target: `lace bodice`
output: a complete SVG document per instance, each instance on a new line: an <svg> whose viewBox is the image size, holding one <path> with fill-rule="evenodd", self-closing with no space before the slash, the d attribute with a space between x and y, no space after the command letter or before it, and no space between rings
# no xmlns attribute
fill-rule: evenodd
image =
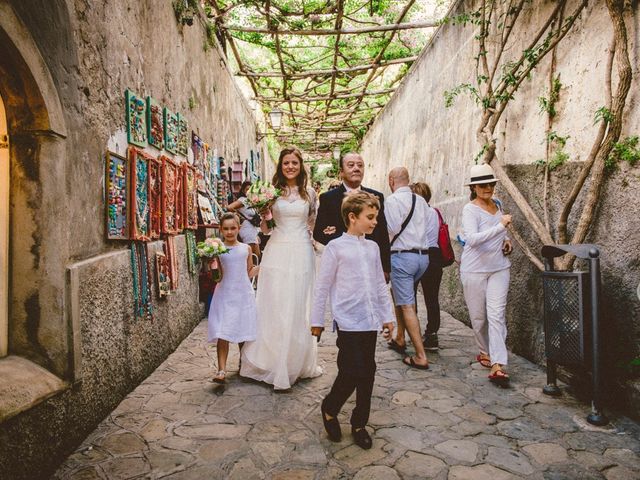
<svg viewBox="0 0 640 480"><path fill-rule="evenodd" d="M283 195L277 199L272 208L273 217L277 225L272 232L271 240L294 241L310 241L311 235L317 214L317 195L313 189L308 189L309 201L304 200L300 195L297 189L290 191L285 191Z"/></svg>

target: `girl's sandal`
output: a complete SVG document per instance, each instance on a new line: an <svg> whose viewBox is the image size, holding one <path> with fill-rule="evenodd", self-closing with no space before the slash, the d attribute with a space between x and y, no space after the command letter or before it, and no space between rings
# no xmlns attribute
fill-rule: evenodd
<svg viewBox="0 0 640 480"><path fill-rule="evenodd" d="M481 353L480 354L476 356L476 361L482 366L486 368L491 368L492 364L491 363L490 358L487 354Z"/></svg>
<svg viewBox="0 0 640 480"><path fill-rule="evenodd" d="M491 382L499 386L503 387L509 385L509 376L506 372L502 370L501 364L496 364L492 367L492 371L488 377Z"/></svg>
<svg viewBox="0 0 640 480"><path fill-rule="evenodd" d="M213 379L213 382L219 384L224 384L226 381L226 372L222 370L219 370L216 375Z"/></svg>

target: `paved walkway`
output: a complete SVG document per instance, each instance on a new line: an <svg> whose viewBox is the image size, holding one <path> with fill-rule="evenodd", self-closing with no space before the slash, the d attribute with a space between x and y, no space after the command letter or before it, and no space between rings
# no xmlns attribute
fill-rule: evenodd
<svg viewBox="0 0 640 480"><path fill-rule="evenodd" d="M503 390L488 383L487 370L469 362L477 354L471 330L445 313L440 336L442 347L438 354L429 354L432 369L423 372L403 366L399 355L385 348L380 337L377 358L378 366L369 431L374 434L374 447L367 452L352 444L347 415L341 414L344 435L341 444L330 443L323 430L318 405L335 377L335 335L326 332L321 341L320 356L326 372L319 378L298 382L289 393L274 393L268 386L237 378L238 348L232 347L227 387L218 387L210 381L215 350L206 344L206 322L201 323L182 344L146 381L136 388L63 464L54 478L67 479L94 479L157 478L180 479L368 479L449 479L498 480L514 478L547 479L640 479L640 427L628 419L616 417L608 429L597 429L585 423L588 407L567 394L555 400L540 393L546 377L541 368L519 357L511 356L512 387Z"/></svg>

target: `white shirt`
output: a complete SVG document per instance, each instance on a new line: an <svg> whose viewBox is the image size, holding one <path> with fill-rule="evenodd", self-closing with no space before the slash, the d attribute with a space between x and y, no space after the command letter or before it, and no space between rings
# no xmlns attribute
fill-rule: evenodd
<svg viewBox="0 0 640 480"><path fill-rule="evenodd" d="M326 245L320 263L319 272L316 279L314 299L311 314L311 326L324 327L324 315L327 296L330 300L334 330L336 326L343 331L379 331L384 323L395 322L394 312L388 287L385 281L380 259L379 246L373 241L346 233Z"/></svg>
<svg viewBox="0 0 640 480"><path fill-rule="evenodd" d="M359 191L362 191L360 184L357 188L352 188L348 186L344 181L343 184L347 194L348 193L354 191L361 192Z"/></svg>
<svg viewBox="0 0 640 480"><path fill-rule="evenodd" d="M489 273L499 271L510 267L510 262L502 252L503 243L507 236L506 228L501 224L502 212L499 210L493 215L473 203L469 203L464 206L462 213L462 226L463 232L461 236L464 242L460 271L472 273Z"/></svg>
<svg viewBox="0 0 640 480"><path fill-rule="evenodd" d="M412 218L402 233L391 246L391 251L419 249L425 250L431 247L437 247L437 231L439 227L437 214L420 195L416 195L416 203ZM411 208L412 194L410 187L406 186L399 188L385 200L384 209L390 240L400 231L402 224L408 215Z"/></svg>

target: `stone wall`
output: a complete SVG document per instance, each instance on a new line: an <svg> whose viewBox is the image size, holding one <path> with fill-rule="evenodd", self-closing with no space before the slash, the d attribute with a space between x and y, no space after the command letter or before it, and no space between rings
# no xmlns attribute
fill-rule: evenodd
<svg viewBox="0 0 640 480"><path fill-rule="evenodd" d="M120 400L163 361L202 318L202 306L198 303L197 278L188 274L184 238L176 237L180 276L178 290L165 300L158 299L154 284L153 319L134 319L132 275L128 242L106 241L104 222L104 156L107 149L123 154L126 150L124 91L128 88L141 95L150 95L167 107L186 116L192 129L229 161L249 159L250 150L259 151L264 162L266 151L256 140L256 125L253 113L240 93L218 48L207 45L204 27L196 20L193 26L178 25L171 2L103 1L0 0L0 92L6 105L11 140L12 182L12 266L29 273L13 279L10 353L42 366L66 382L67 389L0 423L0 478L44 478ZM152 255L160 243L152 243L149 250Z"/></svg>
<svg viewBox="0 0 640 480"><path fill-rule="evenodd" d="M386 176L391 167L407 165L413 180L428 181L434 193L432 203L444 212L453 238L458 233L461 209L468 200L468 188L463 185L480 147L475 134L480 114L475 102L462 93L451 108L445 108L443 93L462 83L473 83L477 50L474 27L448 24L439 29L364 139L362 149L367 167L365 184L389 192ZM634 206L640 194L640 167L625 165L608 177L588 241L602 247L604 334L608 351L607 377L623 383L626 379L623 366L640 354L640 304L635 292L640 280L640 250L639 219ZM553 172L550 193L550 217L553 226L576 173L591 148L598 126L594 124L594 113L603 103L605 70L608 45L613 32L605 2L590 2L557 51L557 70L563 85L558 103L554 129L560 135L569 137L566 150L572 161ZM497 128L499 157L507 164L511 177L529 200L538 215L542 216L543 171L532 164L544 157L546 117L539 112L538 97L547 96L550 58L546 58L522 85ZM541 321L542 296L540 274L517 248L514 254L508 313L510 347L516 352L540 363L544 362L544 342ZM509 51L521 52L533 31L546 20L556 2L529 2L521 17ZM467 319L467 314L456 267L448 267L443 279L441 299L444 308L458 318ZM640 119L637 82L635 78L627 103L623 136L639 135ZM631 61L637 78L639 34L637 4L627 16ZM522 215L506 193L498 188L496 194L504 201L506 211L513 213L515 226L533 243L533 235L525 224ZM473 10L473 1L459 1L451 15ZM566 11L570 13L578 2L569 0ZM579 212L583 199L581 195L573 212ZM570 219L570 230L578 219L575 213ZM540 245L532 243L538 253ZM635 413L640 413L636 402Z"/></svg>

